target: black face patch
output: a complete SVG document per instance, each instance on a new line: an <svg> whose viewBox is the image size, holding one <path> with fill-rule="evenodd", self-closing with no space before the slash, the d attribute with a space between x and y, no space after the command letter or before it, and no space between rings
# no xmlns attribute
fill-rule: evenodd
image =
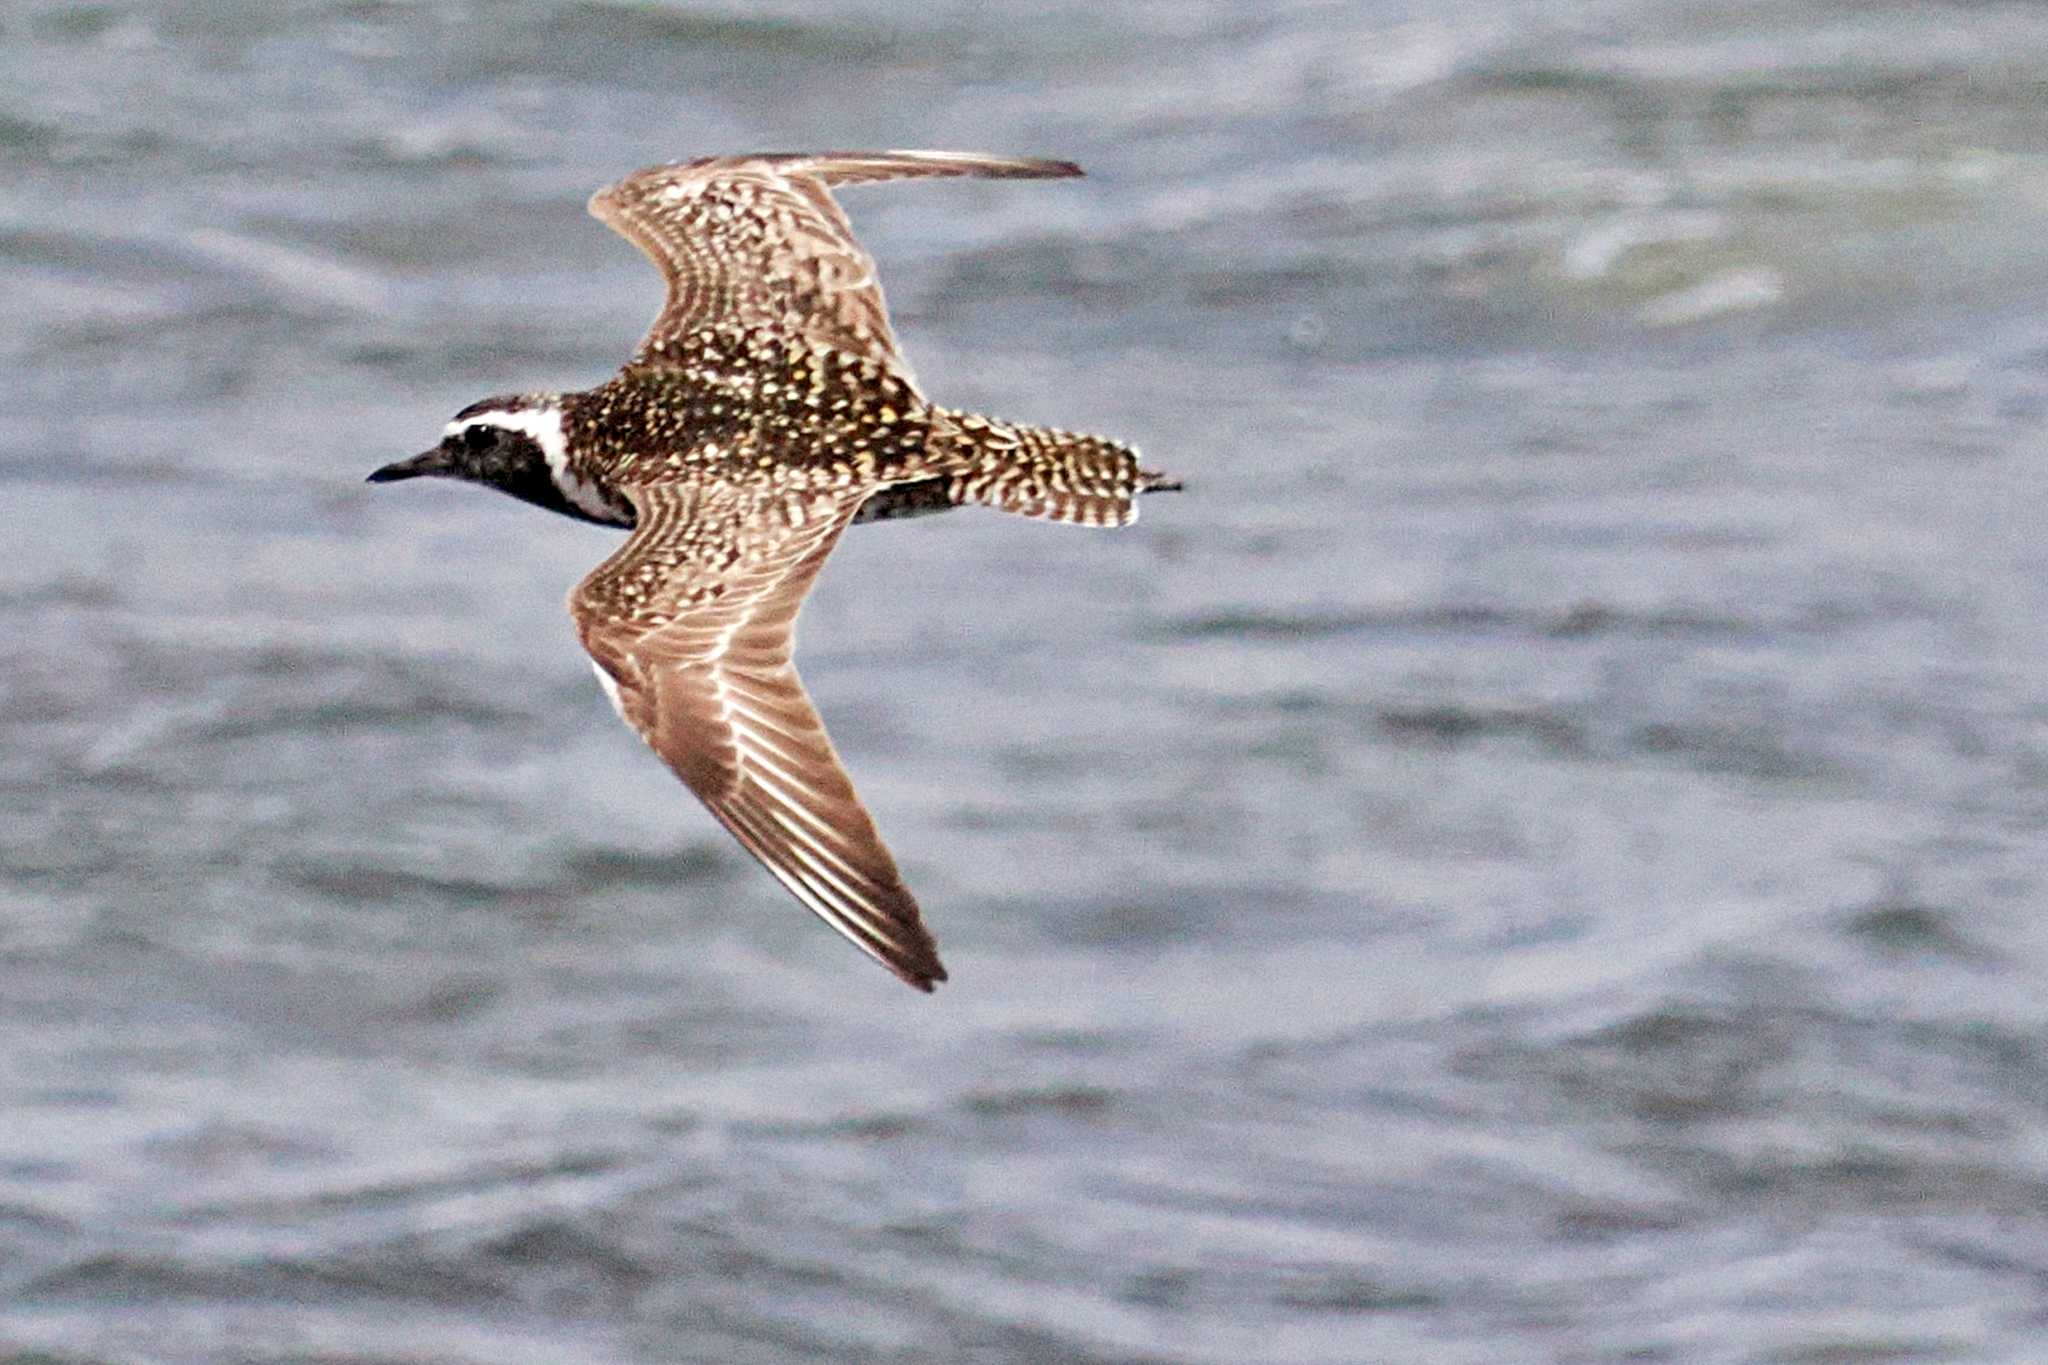
<svg viewBox="0 0 2048 1365"><path fill-rule="evenodd" d="M568 499L557 485L540 443L527 432L499 426L486 420L474 422L447 437L443 443L451 464L463 479L491 487L533 505L583 521L604 525L632 525L631 516L618 520L594 515ZM491 412L506 411L501 405L485 409Z"/></svg>

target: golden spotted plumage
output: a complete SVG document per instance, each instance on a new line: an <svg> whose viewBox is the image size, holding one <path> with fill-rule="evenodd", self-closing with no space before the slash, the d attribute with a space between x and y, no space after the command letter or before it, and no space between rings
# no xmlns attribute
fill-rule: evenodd
<svg viewBox="0 0 2048 1365"><path fill-rule="evenodd" d="M1135 451L1114 441L986 418L929 404L898 350L874 267L830 192L834 186L909 177L1053 178L1080 174L1071 163L942 152L870 152L716 158L647 168L597 192L589 210L643 250L663 272L668 296L630 362L610 381L585 393L528 396L464 410L443 442L461 444L493 420L532 444L522 463L484 437L468 460L506 491L570 515L634 527L628 540L576 588L569 603L580 635L621 715L788 890L837 930L910 984L926 990L946 976L916 903L855 791L791 663L795 616L821 565L847 524L976 503L1052 520L1111 527L1134 520L1138 493L1178 486L1138 467ZM442 468L431 454L372 477L405 477Z"/></svg>
<svg viewBox="0 0 2048 1365"><path fill-rule="evenodd" d="M797 337L725 323L697 329L666 347L663 364L630 366L605 385L570 399L564 408L571 466L582 478L622 486L693 477L756 478L765 485L798 491L902 483L946 471L927 460L928 407L910 386L883 365Z"/></svg>

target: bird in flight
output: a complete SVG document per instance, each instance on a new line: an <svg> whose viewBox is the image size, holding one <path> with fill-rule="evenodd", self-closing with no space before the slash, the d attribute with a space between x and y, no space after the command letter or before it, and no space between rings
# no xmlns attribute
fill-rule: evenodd
<svg viewBox="0 0 2048 1365"><path fill-rule="evenodd" d="M855 790L792 664L793 627L809 586L847 525L979 505L1058 522L1112 528L1135 520L1137 495L1180 485L1140 466L1132 447L1102 438L983 417L928 402L897 347L875 269L831 191L839 186L911 177L1061 178L1082 174L1071 162L928 151L721 156L646 168L596 192L588 210L643 251L663 273L668 297L636 353L612 379L588 391L493 396L457 412L435 448L372 472L372 483L435 475L479 483L567 516L631 530L627 540L572 591L568 607L597 675L620 716L797 900L907 983L927 992L947 975L916 903Z"/></svg>

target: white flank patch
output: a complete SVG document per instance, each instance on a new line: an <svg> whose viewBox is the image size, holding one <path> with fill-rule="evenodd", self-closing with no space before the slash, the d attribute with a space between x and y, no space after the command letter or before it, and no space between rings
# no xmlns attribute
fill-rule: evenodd
<svg viewBox="0 0 2048 1365"><path fill-rule="evenodd" d="M627 717L618 685L606 670L595 660L591 660L591 666L604 692L621 719L631 723Z"/></svg>
<svg viewBox="0 0 2048 1365"><path fill-rule="evenodd" d="M570 467L567 458L567 440L562 424L562 413L558 407L546 406L507 411L492 411L448 423L444 436L457 436L473 426L486 425L523 434L531 438L541 449L553 482L567 501L586 513L601 520L617 521L620 509L593 484L577 476Z"/></svg>

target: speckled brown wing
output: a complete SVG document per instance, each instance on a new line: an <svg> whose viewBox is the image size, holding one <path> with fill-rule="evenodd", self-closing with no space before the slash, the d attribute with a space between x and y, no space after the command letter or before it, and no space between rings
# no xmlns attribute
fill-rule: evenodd
<svg viewBox="0 0 2048 1365"><path fill-rule="evenodd" d="M927 151L772 154L710 158L643 169L594 194L589 212L639 246L661 268L668 286L668 300L633 359L635 364L659 364L690 331L716 322L771 327L887 364L909 378L894 339L873 260L859 244L830 187L899 178L960 176L1042 178L1080 175L1079 168L1068 162Z"/></svg>
<svg viewBox="0 0 2048 1365"><path fill-rule="evenodd" d="M576 588L569 603L581 637L623 719L658 753L738 840L809 909L908 983L926 991L947 976L914 900L858 797L791 663L794 621L818 570L869 489L779 493L713 481L623 489L639 516L633 536Z"/></svg>

